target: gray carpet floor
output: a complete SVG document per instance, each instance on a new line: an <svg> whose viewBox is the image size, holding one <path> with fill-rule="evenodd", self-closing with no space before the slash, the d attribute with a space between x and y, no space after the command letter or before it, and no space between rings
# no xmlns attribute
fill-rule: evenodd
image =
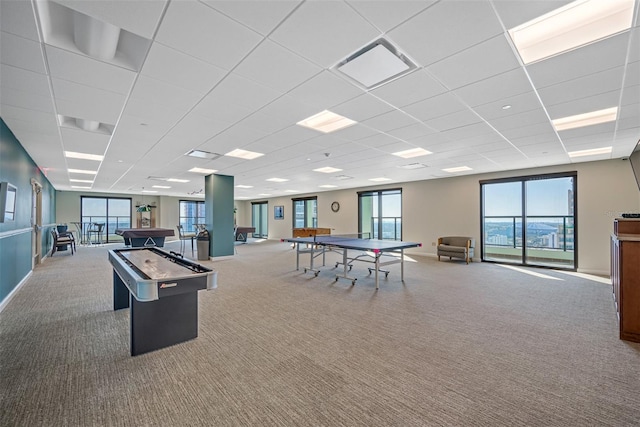
<svg viewBox="0 0 640 427"><path fill-rule="evenodd" d="M129 311L112 311L112 270L107 257L108 248L80 248L74 257L61 251L40 265L0 315L0 424L4 426L625 426L640 425L640 345L620 340L609 284L552 270L522 269L543 274L542 278L487 262L467 264L419 257L405 266L405 284L399 280L399 266L393 266L377 292L365 266L355 264L351 273L359 279L354 287L347 281L334 282L336 254L328 254L328 261L318 277L295 270L295 252L285 243L266 241L238 246L236 255L229 259L200 262L219 271L219 289L199 292L199 337L194 340L133 358L129 354ZM168 243L167 249L179 249L179 243Z"/></svg>

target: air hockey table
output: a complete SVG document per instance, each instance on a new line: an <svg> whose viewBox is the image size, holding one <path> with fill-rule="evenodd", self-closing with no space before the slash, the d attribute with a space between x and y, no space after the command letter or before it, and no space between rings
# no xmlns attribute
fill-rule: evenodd
<svg viewBox="0 0 640 427"><path fill-rule="evenodd" d="M217 272L154 247L117 249L109 251L109 260L113 267L113 292L114 310L130 308L130 348L132 357L193 339L198 336L198 290L212 290L217 287Z"/></svg>

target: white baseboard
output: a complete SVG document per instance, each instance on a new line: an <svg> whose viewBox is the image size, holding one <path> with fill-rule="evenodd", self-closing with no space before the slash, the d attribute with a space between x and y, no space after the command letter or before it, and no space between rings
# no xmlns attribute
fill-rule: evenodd
<svg viewBox="0 0 640 427"><path fill-rule="evenodd" d="M0 311L1 313L8 304L9 304L10 300L14 297L17 292L26 282L31 275L33 271L34 270L30 270L28 273L18 284L4 299L0 304Z"/></svg>

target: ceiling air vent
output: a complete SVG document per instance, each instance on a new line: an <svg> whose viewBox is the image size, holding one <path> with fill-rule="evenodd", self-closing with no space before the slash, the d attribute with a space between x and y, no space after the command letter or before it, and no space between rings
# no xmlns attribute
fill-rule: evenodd
<svg viewBox="0 0 640 427"><path fill-rule="evenodd" d="M333 68L366 90L371 90L412 71L417 68L416 64L403 54L387 40L381 38L369 44L336 65Z"/></svg>

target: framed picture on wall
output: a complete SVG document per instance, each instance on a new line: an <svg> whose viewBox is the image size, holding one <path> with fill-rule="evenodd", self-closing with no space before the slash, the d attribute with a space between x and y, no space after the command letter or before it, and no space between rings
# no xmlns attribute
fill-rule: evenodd
<svg viewBox="0 0 640 427"><path fill-rule="evenodd" d="M274 206L274 218L277 220L283 220L284 218L284 206Z"/></svg>

